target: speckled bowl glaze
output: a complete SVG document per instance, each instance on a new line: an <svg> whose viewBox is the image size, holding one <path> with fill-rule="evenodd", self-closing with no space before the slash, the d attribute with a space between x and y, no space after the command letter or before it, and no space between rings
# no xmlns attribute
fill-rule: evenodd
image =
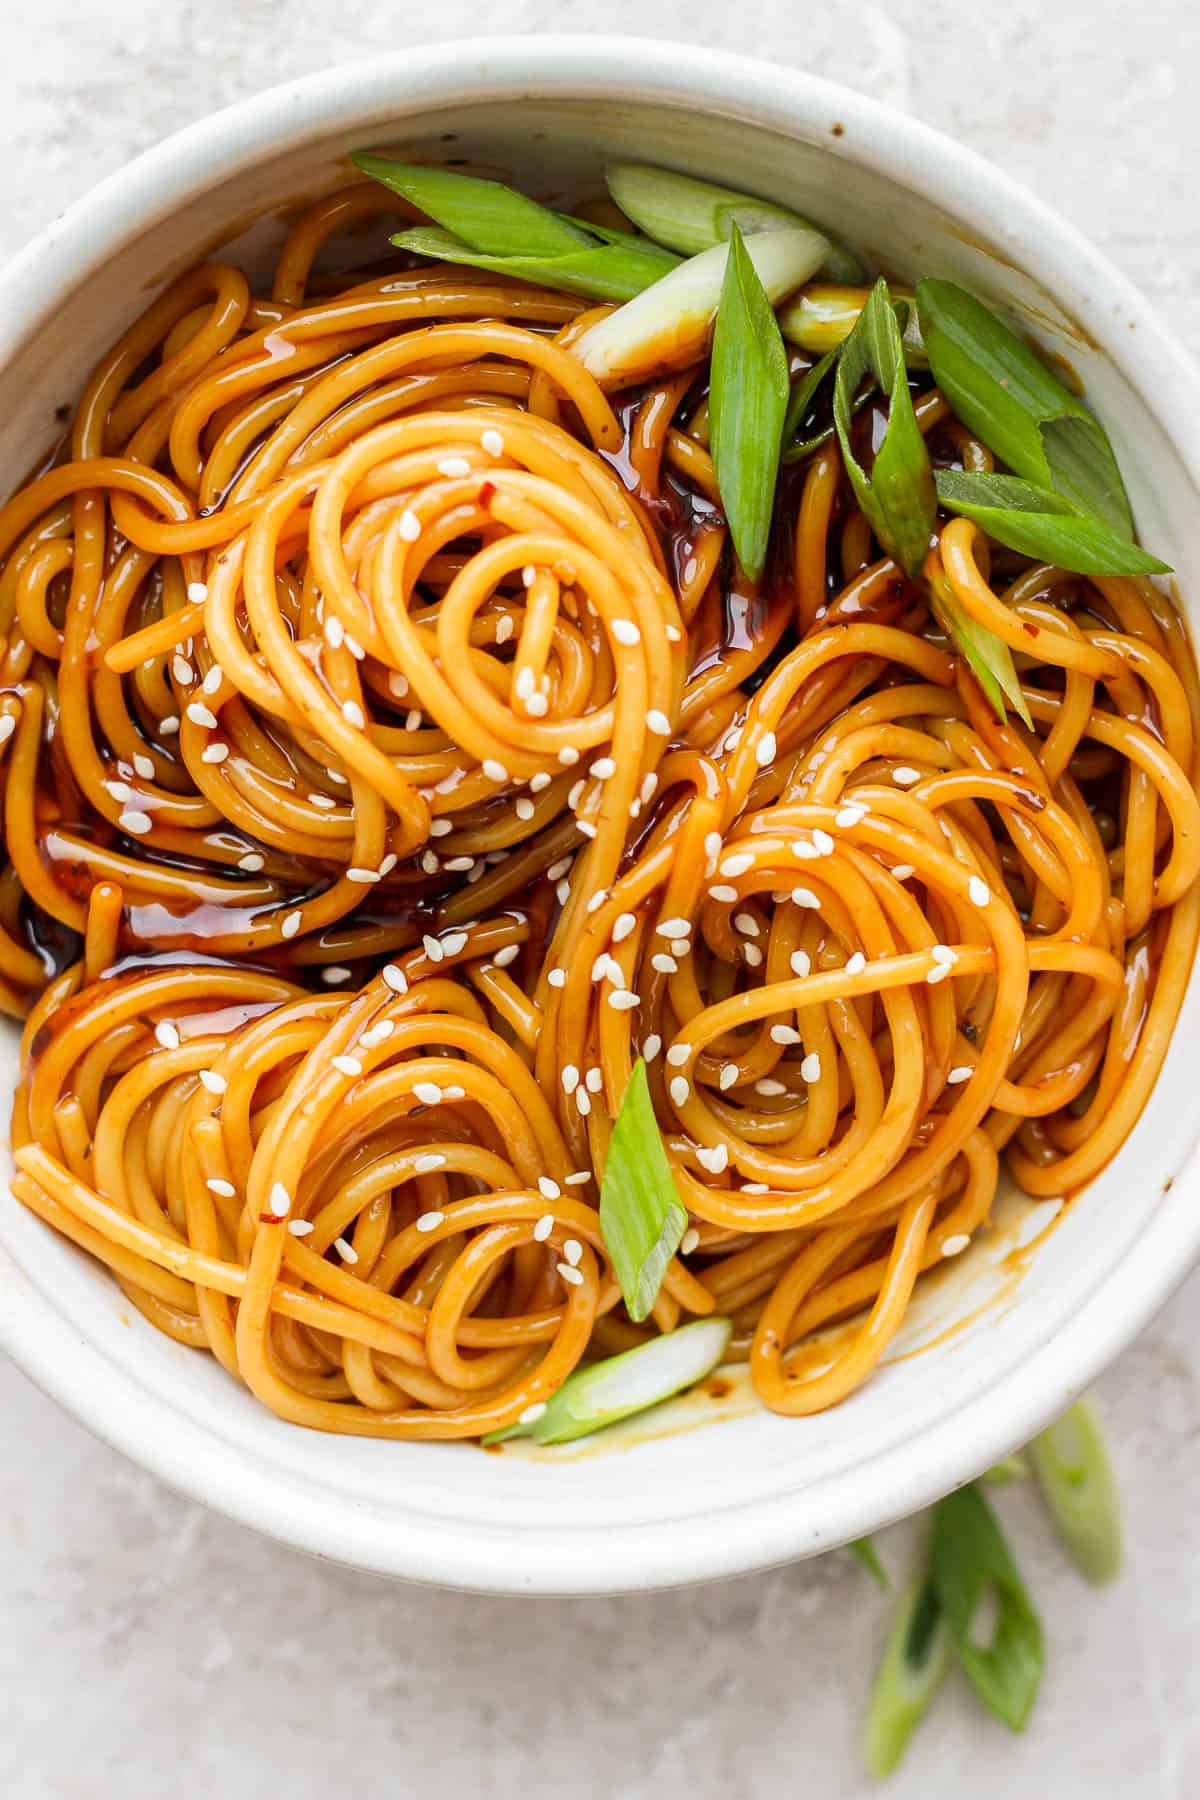
<svg viewBox="0 0 1200 1800"><path fill-rule="evenodd" d="M29 1375L94 1431L178 1488L296 1547L396 1577L504 1593L575 1594L648 1588L728 1575L829 1548L926 1504L1024 1441L1079 1392L1148 1320L1200 1251L1200 1183L1193 1154L1200 1124L1191 1054L1200 1021L1200 990L1194 981L1153 1101L1118 1159L1074 1206L1004 1200L994 1229L922 1292L877 1378L832 1413L790 1422L759 1411L735 1370L726 1395L687 1398L635 1426L559 1452L371 1442L318 1435L277 1422L208 1360L154 1333L100 1269L0 1195L0 1341ZM1200 595L1200 384L1136 291L1065 222L978 158L906 117L795 71L681 46L635 40L530 37L404 52L276 88L169 138L76 204L0 275L0 487L9 492L102 351L172 273L224 245L253 260L278 240L288 204L344 180L346 152L381 142L498 165L537 191L578 192L612 155L657 161L763 193L814 217L900 274L936 273L966 282L1073 365L1114 437L1143 535L1176 566L1183 592ZM0 1045L5 1074L16 1070L16 1032Z"/></svg>

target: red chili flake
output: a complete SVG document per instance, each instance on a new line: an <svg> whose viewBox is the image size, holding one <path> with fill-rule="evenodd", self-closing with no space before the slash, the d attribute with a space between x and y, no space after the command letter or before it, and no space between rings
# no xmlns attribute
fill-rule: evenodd
<svg viewBox="0 0 1200 1800"><path fill-rule="evenodd" d="M270 1212L260 1212L258 1216L259 1221L274 1225L282 1224L282 1219Z"/></svg>
<svg viewBox="0 0 1200 1800"><path fill-rule="evenodd" d="M496 483L486 479L481 485L479 492L479 502L482 507L487 508L496 492Z"/></svg>

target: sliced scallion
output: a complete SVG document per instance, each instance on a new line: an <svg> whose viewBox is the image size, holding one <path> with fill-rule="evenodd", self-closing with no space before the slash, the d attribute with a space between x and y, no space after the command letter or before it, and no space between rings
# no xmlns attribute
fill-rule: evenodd
<svg viewBox="0 0 1200 1800"><path fill-rule="evenodd" d="M1001 722L1006 720L1006 701L1032 730L1032 723L1009 646L988 628L977 623L959 602L949 581L940 567L935 569L929 580L929 593L932 610L942 628L957 646Z"/></svg>
<svg viewBox="0 0 1200 1800"><path fill-rule="evenodd" d="M601 1231L631 1318L636 1322L646 1318L653 1306L666 1270L687 1228L688 1218L678 1194L650 1096L644 1060L639 1057L630 1077L609 1142L601 1189L600 1214Z"/></svg>
<svg viewBox="0 0 1200 1800"><path fill-rule="evenodd" d="M398 247L432 259L483 269L495 274L599 300L622 302L642 292L679 263L676 257L645 240L637 240L627 235L625 242L605 241L578 245L567 252L543 257L524 255L492 255L477 251L441 227L412 227L394 235L390 241Z"/></svg>
<svg viewBox="0 0 1200 1800"><path fill-rule="evenodd" d="M869 1772L879 1779L889 1775L900 1762L912 1734L924 1716L950 1664L951 1636L932 1581L927 1575L913 1585L898 1606L874 1683L866 1721L865 1754Z"/></svg>
<svg viewBox="0 0 1200 1800"><path fill-rule="evenodd" d="M889 1585L888 1578L874 1541L870 1535L850 1542L847 1547L880 1588L886 1590Z"/></svg>
<svg viewBox="0 0 1200 1800"><path fill-rule="evenodd" d="M1031 1471L1027 1458L1020 1452L1007 1456L991 1466L979 1479L989 1486L1003 1486L1029 1478Z"/></svg>
<svg viewBox="0 0 1200 1800"><path fill-rule="evenodd" d="M788 394L787 358L775 315L737 225L733 229L713 339L709 401L710 443L717 484L738 560L753 581L761 576L766 557Z"/></svg>
<svg viewBox="0 0 1200 1800"><path fill-rule="evenodd" d="M933 1588L950 1627L963 1668L985 1705L1015 1732L1023 1729L1029 1718L1042 1677L1044 1657L1042 1626L990 1506L977 1486L969 1486L939 1502L934 1511L929 1567ZM986 1643L976 1642L978 1618L990 1595L995 1604L995 1624Z"/></svg>
<svg viewBox="0 0 1200 1800"><path fill-rule="evenodd" d="M502 183L438 167L415 164L362 151L351 158L363 173L381 182L476 252L497 256L551 257L584 247L594 241L585 229Z"/></svg>
<svg viewBox="0 0 1200 1800"><path fill-rule="evenodd" d="M721 1316L707 1316L628 1350L573 1372L534 1418L490 1434L482 1440L485 1445L517 1437L531 1437L538 1445L570 1442L656 1405L698 1382L722 1361L732 1334L732 1321Z"/></svg>
<svg viewBox="0 0 1200 1800"><path fill-rule="evenodd" d="M1168 566L1093 516L1082 514L1060 494L1020 478L1003 474L942 470L936 474L938 503L976 523L988 536L1022 554L1074 572L1092 575L1137 575L1169 572Z"/></svg>
<svg viewBox="0 0 1200 1800"><path fill-rule="evenodd" d="M1115 1480L1096 1413L1090 1403L1082 1399L1029 1444L1027 1452L1058 1534L1069 1555L1087 1579L1098 1584L1109 1581L1118 1573L1122 1558L1121 1516Z"/></svg>

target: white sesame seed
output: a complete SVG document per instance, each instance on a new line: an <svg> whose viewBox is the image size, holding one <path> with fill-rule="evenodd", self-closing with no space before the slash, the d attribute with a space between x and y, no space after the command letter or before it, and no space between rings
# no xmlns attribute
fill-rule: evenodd
<svg viewBox="0 0 1200 1800"><path fill-rule="evenodd" d="M640 1002L640 998L637 993L625 990L614 990L608 994L608 1004L615 1010L621 1011L634 1009Z"/></svg>
<svg viewBox="0 0 1200 1800"><path fill-rule="evenodd" d="M848 975L854 976L864 972L866 965L866 958L862 952L855 952L846 962L844 972Z"/></svg>
<svg viewBox="0 0 1200 1800"><path fill-rule="evenodd" d="M902 882L910 878L915 872L914 865L901 863L893 866L891 872L895 879Z"/></svg>
<svg viewBox="0 0 1200 1800"><path fill-rule="evenodd" d="M950 964L935 964L928 972L925 978L927 985L935 985L950 975L951 971Z"/></svg>
<svg viewBox="0 0 1200 1800"><path fill-rule="evenodd" d="M504 440L500 432L493 428L488 428L481 434L481 446L485 452L494 457L500 457L504 452Z"/></svg>
<svg viewBox="0 0 1200 1800"><path fill-rule="evenodd" d="M910 766L899 766L893 770L892 775L893 782L903 787L908 787L914 785L920 781L921 777L920 771Z"/></svg>
<svg viewBox="0 0 1200 1800"><path fill-rule="evenodd" d="M597 834L597 828L595 824L586 820L580 819L576 821L577 829L590 839L594 839Z"/></svg>
<svg viewBox="0 0 1200 1800"><path fill-rule="evenodd" d="M510 779L508 769L497 760L489 758L484 760L481 766L482 772L486 779L498 784L506 783Z"/></svg>
<svg viewBox="0 0 1200 1800"><path fill-rule="evenodd" d="M430 836L435 837L449 835L453 830L453 823L450 819L442 818L437 818L431 821L430 830Z"/></svg>
<svg viewBox="0 0 1200 1800"><path fill-rule="evenodd" d="M817 895L810 889L801 886L792 890L791 895L792 902L801 908L812 909L818 909L820 905Z"/></svg>
<svg viewBox="0 0 1200 1800"><path fill-rule="evenodd" d="M533 1236L536 1241L543 1242L549 1238L554 1228L555 1220L553 1214L547 1213L539 1218L533 1229Z"/></svg>
<svg viewBox="0 0 1200 1800"><path fill-rule="evenodd" d="M334 1240L334 1246L342 1260L351 1265L356 1264L359 1260L358 1253L346 1238L340 1236Z"/></svg>
<svg viewBox="0 0 1200 1800"><path fill-rule="evenodd" d="M441 943L444 954L448 956L454 956L460 953L467 943L469 934L465 931L454 931L443 935Z"/></svg>
<svg viewBox="0 0 1200 1800"><path fill-rule="evenodd" d="M665 627L665 634L669 642L676 643L682 641L683 633L680 628L672 624L668 623Z"/></svg>
<svg viewBox="0 0 1200 1800"><path fill-rule="evenodd" d="M755 937L759 935L759 926L754 916L747 912L743 911L734 915L733 924L735 929L744 935Z"/></svg>
<svg viewBox="0 0 1200 1800"><path fill-rule="evenodd" d="M310 1235L315 1228L311 1221L303 1219L293 1219L288 1222L287 1228L290 1234L298 1238Z"/></svg>
<svg viewBox="0 0 1200 1800"><path fill-rule="evenodd" d="M946 1079L948 1085L957 1085L968 1081L974 1072L971 1065L961 1065L951 1069L948 1073Z"/></svg>
<svg viewBox="0 0 1200 1800"><path fill-rule="evenodd" d="M723 751L730 753L736 750L741 740L742 728L739 724L733 728L727 733L722 746Z"/></svg>
<svg viewBox="0 0 1200 1800"><path fill-rule="evenodd" d="M578 1239L570 1238L563 1243L563 1257L573 1267L579 1263L583 1255L582 1245Z"/></svg>
<svg viewBox="0 0 1200 1800"><path fill-rule="evenodd" d="M616 981L624 981L623 973L619 965L608 951L603 951L594 959L589 977L593 983L599 982L607 978Z"/></svg>
<svg viewBox="0 0 1200 1800"><path fill-rule="evenodd" d="M800 1074L803 1081L810 1084L819 1081L821 1074L821 1062L818 1052L810 1052L802 1060L800 1066Z"/></svg>
<svg viewBox="0 0 1200 1800"><path fill-rule="evenodd" d="M670 975L678 972L678 964L673 956L660 952L652 955L650 960L652 968L659 973Z"/></svg>
<svg viewBox="0 0 1200 1800"><path fill-rule="evenodd" d="M640 790L640 800L644 805L652 799L658 784L658 775L652 771L644 777Z"/></svg>
<svg viewBox="0 0 1200 1800"><path fill-rule="evenodd" d="M611 935L613 943L619 943L623 941L635 930L637 922L636 915L629 912L622 912L614 922Z"/></svg>
<svg viewBox="0 0 1200 1800"><path fill-rule="evenodd" d="M859 823L867 814L867 809L856 804L852 804L840 808L835 815L835 824L841 829L851 828Z"/></svg>
<svg viewBox="0 0 1200 1800"><path fill-rule="evenodd" d="M177 654L172 659L172 673L176 682L182 685L190 685L195 679L193 667L186 657Z"/></svg>
<svg viewBox="0 0 1200 1800"><path fill-rule="evenodd" d="M713 1147L698 1146L696 1152L697 1159L708 1172L715 1174L721 1174L728 1165L729 1154L727 1145L721 1144Z"/></svg>
<svg viewBox="0 0 1200 1800"><path fill-rule="evenodd" d="M581 1087L576 1090L575 1101L578 1112L581 1116L587 1116L591 1109L591 1098L585 1087Z"/></svg>
<svg viewBox="0 0 1200 1800"><path fill-rule="evenodd" d="M346 879L352 883L364 885L374 884L382 878L378 870L352 866L346 870Z"/></svg>
<svg viewBox="0 0 1200 1800"><path fill-rule="evenodd" d="M634 622L622 618L613 621L611 627L612 634L618 643L627 647L633 647L640 643L641 639L640 629Z"/></svg>
<svg viewBox="0 0 1200 1800"><path fill-rule="evenodd" d="M11 714L0 715L0 745L6 743L12 736L16 728L16 717Z"/></svg>
<svg viewBox="0 0 1200 1800"><path fill-rule="evenodd" d="M565 987L567 978L565 969L559 968L553 968L548 972L547 977L548 984L552 987L558 989Z"/></svg>
<svg viewBox="0 0 1200 1800"><path fill-rule="evenodd" d="M820 828L815 828L812 833L812 845L818 856L824 857L833 853L835 847L833 838L828 832Z"/></svg>
<svg viewBox="0 0 1200 1800"><path fill-rule="evenodd" d="M755 759L758 766L764 768L770 765L775 759L777 752L777 740L774 732L768 731L759 738L755 750Z"/></svg>
<svg viewBox="0 0 1200 1800"><path fill-rule="evenodd" d="M323 625L323 632L325 639L329 646L336 649L341 646L345 635L344 627L341 620L335 615L331 614L325 617Z"/></svg>
<svg viewBox="0 0 1200 1800"><path fill-rule="evenodd" d="M260 852L247 852L238 858L238 867L247 872L260 872L265 865L265 858Z"/></svg>
<svg viewBox="0 0 1200 1800"><path fill-rule="evenodd" d="M589 774L599 781L607 780L615 773L616 767L615 761L610 757L606 756L598 759L590 765Z"/></svg>
<svg viewBox="0 0 1200 1800"><path fill-rule="evenodd" d="M669 717L660 709L654 708L647 711L646 720L648 729L657 735L669 736L672 728Z"/></svg>
<svg viewBox="0 0 1200 1800"><path fill-rule="evenodd" d="M565 1185L570 1186L586 1185L592 1178L592 1171L584 1169L574 1172L565 1179Z"/></svg>
<svg viewBox="0 0 1200 1800"><path fill-rule="evenodd" d="M132 760L135 771L142 778L148 780L154 779L156 772L155 764L151 758L143 753L134 753Z"/></svg>
<svg viewBox="0 0 1200 1800"><path fill-rule="evenodd" d="M399 995L405 995L408 990L408 982L405 974L397 965L389 964L384 966L381 972L381 976L384 983L389 989Z"/></svg>
<svg viewBox="0 0 1200 1800"><path fill-rule="evenodd" d="M537 1183L539 1191L543 1198L550 1200L558 1200L561 1196L561 1189L558 1183L548 1176L540 1176Z"/></svg>
<svg viewBox="0 0 1200 1800"><path fill-rule="evenodd" d="M688 1227L680 1241L679 1250L681 1254L686 1255L690 1254L698 1247L700 1240L699 1231L693 1227Z"/></svg>
<svg viewBox="0 0 1200 1800"><path fill-rule="evenodd" d="M281 926L281 933L284 938L289 939L295 936L301 928L302 920L302 915L298 910L290 913L283 919Z"/></svg>
<svg viewBox="0 0 1200 1800"><path fill-rule="evenodd" d="M447 1102L457 1102L463 1100L466 1096L466 1091L462 1086L450 1085L443 1090L443 1100Z"/></svg>
<svg viewBox="0 0 1200 1800"><path fill-rule="evenodd" d="M192 702L185 708L185 715L189 721L205 729L215 729L218 720L209 707L200 702Z"/></svg>
<svg viewBox="0 0 1200 1800"><path fill-rule="evenodd" d="M536 688L535 676L532 668L525 666L518 674L514 686L514 690L518 698L524 700L534 693Z"/></svg>
<svg viewBox="0 0 1200 1800"><path fill-rule="evenodd" d="M801 949L791 953L790 964L792 972L801 978L807 978L811 971L811 960L809 954Z"/></svg>
<svg viewBox="0 0 1200 1800"><path fill-rule="evenodd" d="M445 953L442 943L435 937L425 933L422 940L423 947L428 958L434 962L442 962Z"/></svg>
<svg viewBox="0 0 1200 1800"><path fill-rule="evenodd" d="M524 822L531 820L535 814L534 802L529 798L522 796L515 801L515 812L517 817Z"/></svg>
<svg viewBox="0 0 1200 1800"><path fill-rule="evenodd" d="M415 732L421 728L423 714L419 708L411 708L406 711L404 722L404 731L409 732Z"/></svg>
<svg viewBox="0 0 1200 1800"><path fill-rule="evenodd" d="M678 1106L685 1105L690 1096L691 1091L690 1084L684 1076L674 1076L670 1081L668 1090L672 1102Z"/></svg>
<svg viewBox="0 0 1200 1800"><path fill-rule="evenodd" d="M706 834L704 841L704 848L708 866L705 873L711 876L722 849L723 841L720 832L712 831Z"/></svg>
<svg viewBox="0 0 1200 1800"><path fill-rule="evenodd" d="M784 1082L771 1078L761 1078L754 1083L755 1091L765 1097L773 1098L782 1096L788 1092L787 1086Z"/></svg>
<svg viewBox="0 0 1200 1800"><path fill-rule="evenodd" d="M418 539L421 533L421 526L417 515L410 509L405 509L401 514L398 527L400 537L405 541L414 542Z"/></svg>
<svg viewBox="0 0 1200 1800"><path fill-rule="evenodd" d="M272 1185L268 1198L268 1208L273 1215L280 1218L286 1217L291 1207L291 1197L286 1187L282 1183L277 1181Z"/></svg>
<svg viewBox="0 0 1200 1800"><path fill-rule="evenodd" d="M453 456L442 459L437 465L438 472L444 476L451 479L466 477L470 472L470 465L466 458L458 456Z"/></svg>
<svg viewBox="0 0 1200 1800"><path fill-rule="evenodd" d="M580 1081L580 1072L574 1064L566 1064L563 1069L560 1078L562 1087L567 1095L572 1094Z"/></svg>
<svg viewBox="0 0 1200 1800"><path fill-rule="evenodd" d="M989 904L992 897L991 890L983 879L976 875L971 875L968 885L968 897L975 906L982 908Z"/></svg>
<svg viewBox="0 0 1200 1800"><path fill-rule="evenodd" d="M216 765L225 761L229 755L229 748L227 744L221 743L215 743L207 746L201 753L201 759L205 764Z"/></svg>
<svg viewBox="0 0 1200 1800"><path fill-rule="evenodd" d="M957 952L948 946L939 943L934 945L931 950L931 954L935 962L949 966L954 964L957 959Z"/></svg>
<svg viewBox="0 0 1200 1800"><path fill-rule="evenodd" d="M342 1053L331 1057L331 1065L340 1072L349 1077L355 1077L361 1074L363 1065L357 1058Z"/></svg>
<svg viewBox="0 0 1200 1800"><path fill-rule="evenodd" d="M691 944L688 938L671 940L668 947L670 954L678 960L685 958L691 953Z"/></svg>
<svg viewBox="0 0 1200 1800"><path fill-rule="evenodd" d="M225 1092L227 1084L225 1078L217 1072L208 1069L204 1069L199 1072L199 1078L202 1085L209 1093L219 1096Z"/></svg>
<svg viewBox="0 0 1200 1800"><path fill-rule="evenodd" d="M172 714L163 717L158 723L157 729L160 736L170 736L178 733L180 721L178 715ZM0 723L0 742L8 733L3 732L2 723Z"/></svg>
<svg viewBox="0 0 1200 1800"><path fill-rule="evenodd" d="M563 1280L569 1284L578 1286L583 1285L584 1277L582 1273L565 1262L558 1262L557 1271Z"/></svg>
<svg viewBox="0 0 1200 1800"><path fill-rule="evenodd" d="M582 777L568 789L567 802L568 806L572 811L576 809L586 789L586 779Z"/></svg>
<svg viewBox="0 0 1200 1800"><path fill-rule="evenodd" d="M207 600L208 594L207 585L202 581L194 581L187 585L186 594L187 600L193 604L202 604Z"/></svg>
<svg viewBox="0 0 1200 1800"><path fill-rule="evenodd" d="M747 1182L742 1185L741 1192L749 1194L763 1194L769 1191L767 1183L751 1182Z"/></svg>
<svg viewBox="0 0 1200 1800"><path fill-rule="evenodd" d="M308 802L319 810L328 811L336 808L337 802L332 797L313 791L307 795Z"/></svg>
<svg viewBox="0 0 1200 1800"><path fill-rule="evenodd" d="M387 1019L383 1019L361 1032L359 1041L363 1047L369 1049L375 1047L393 1034L395 1029L394 1021Z"/></svg>
<svg viewBox="0 0 1200 1800"><path fill-rule="evenodd" d="M738 1065L732 1062L727 1062L721 1066L718 1078L719 1089L724 1092L736 1084L739 1072Z"/></svg>
<svg viewBox="0 0 1200 1800"><path fill-rule="evenodd" d="M969 1247L970 1239L967 1234L953 1234L945 1239L942 1244L942 1255L947 1258L957 1256Z"/></svg>
<svg viewBox="0 0 1200 1800"><path fill-rule="evenodd" d="M353 700L347 700L342 703L341 711L344 720L353 727L360 729L365 728L365 716L359 703Z"/></svg>
<svg viewBox="0 0 1200 1800"><path fill-rule="evenodd" d="M415 1098L423 1105L433 1106L442 1102L443 1092L440 1086L430 1081L420 1081L415 1084L412 1090Z"/></svg>
<svg viewBox="0 0 1200 1800"><path fill-rule="evenodd" d="M440 868L440 861L436 854L431 849L427 849L422 852L419 862L424 873L431 875L436 874Z"/></svg>
<svg viewBox="0 0 1200 1800"><path fill-rule="evenodd" d="M442 1211L431 1210L421 1214L415 1222L417 1231L424 1233L428 1233L437 1229L443 1223L445 1215Z"/></svg>
<svg viewBox="0 0 1200 1800"><path fill-rule="evenodd" d="M235 1197L237 1191L235 1185L227 1179L219 1177L211 1177L206 1180L206 1188L220 1197L227 1198Z"/></svg>
<svg viewBox="0 0 1200 1800"><path fill-rule="evenodd" d="M154 1035L159 1045L165 1049L174 1050L180 1046L180 1034L176 1026L169 1021L161 1021L155 1026Z"/></svg>
<svg viewBox="0 0 1200 1800"><path fill-rule="evenodd" d="M708 891L709 897L720 903L732 904L738 899L738 893L736 888L725 884L717 884L709 887Z"/></svg>
<svg viewBox="0 0 1200 1800"><path fill-rule="evenodd" d="M565 745L558 751L556 760L563 766L572 766L580 760L580 751L571 745Z"/></svg>
<svg viewBox="0 0 1200 1800"><path fill-rule="evenodd" d="M201 684L201 691L210 696L215 695L221 688L224 678L224 673L219 664L214 664L207 672Z"/></svg>
<svg viewBox="0 0 1200 1800"><path fill-rule="evenodd" d="M821 854L814 841L801 839L793 841L790 846L791 853L800 860L812 860L818 858Z"/></svg>
<svg viewBox="0 0 1200 1800"><path fill-rule="evenodd" d="M152 820L149 814L139 809L128 809L121 812L118 821L122 829L135 835L140 835L150 831L152 827Z"/></svg>
<svg viewBox="0 0 1200 1800"><path fill-rule="evenodd" d="M783 1024L775 1024L770 1029L770 1037L775 1043L783 1045L796 1045L802 1041L800 1033L793 1027Z"/></svg>
<svg viewBox="0 0 1200 1800"><path fill-rule="evenodd" d="M497 967L504 968L509 966L518 956L520 949L520 945L515 943L504 946L496 953L492 960Z"/></svg>
<svg viewBox="0 0 1200 1800"><path fill-rule="evenodd" d="M763 952L757 945L747 940L741 946L741 954L748 967L755 968L760 967L763 961Z"/></svg>
<svg viewBox="0 0 1200 1800"><path fill-rule="evenodd" d="M732 878L736 878L753 868L754 858L752 853L738 853L724 858L720 866L721 873Z"/></svg>
<svg viewBox="0 0 1200 1800"><path fill-rule="evenodd" d="M398 671L390 671L388 677L388 687L390 695L399 700L406 698L409 692L409 682L406 676Z"/></svg>

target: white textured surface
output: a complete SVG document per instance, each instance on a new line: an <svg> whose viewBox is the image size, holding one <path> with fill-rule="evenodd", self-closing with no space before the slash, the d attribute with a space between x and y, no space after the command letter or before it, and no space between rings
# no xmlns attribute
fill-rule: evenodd
<svg viewBox="0 0 1200 1800"><path fill-rule="evenodd" d="M492 1601L398 1589L287 1554L175 1497L86 1436L9 1368L0 1368L0 1399L1 1793L23 1800L159 1796L179 1788L250 1800L274 1779L296 1800L337 1792L509 1795L756 1797L777 1787L834 1800L864 1792L855 1737L886 1606L847 1556L682 1594L597 1603ZM777 0L579 3L512 0L504 17L452 0L428 10L377 0L38 0L0 0L7 35L0 87L0 250L12 250L82 188L185 121L270 82L382 47L504 29L609 29L697 39L792 62L907 108L983 151L1076 219L1146 289L1195 355L1200 353L1200 221L1193 196L1200 123L1193 101L1200 19L1190 0L1065 0L1048 19L1039 0L971 8L941 0L784 6ZM892 1792L902 1797L969 1790L975 1800L1043 1787L1065 1800L1102 1793L1186 1800L1200 1791L1200 1524L1197 1520L1200 1364L1191 1327L1200 1290L1197 1277L1101 1386L1127 1503L1131 1567L1119 1587L1096 1595L1061 1566L1030 1495L1009 1490L999 1500L1047 1620L1050 1667L1030 1734L1014 1742L956 1687L944 1696ZM892 1567L902 1570L912 1530L897 1529L882 1546Z"/></svg>

